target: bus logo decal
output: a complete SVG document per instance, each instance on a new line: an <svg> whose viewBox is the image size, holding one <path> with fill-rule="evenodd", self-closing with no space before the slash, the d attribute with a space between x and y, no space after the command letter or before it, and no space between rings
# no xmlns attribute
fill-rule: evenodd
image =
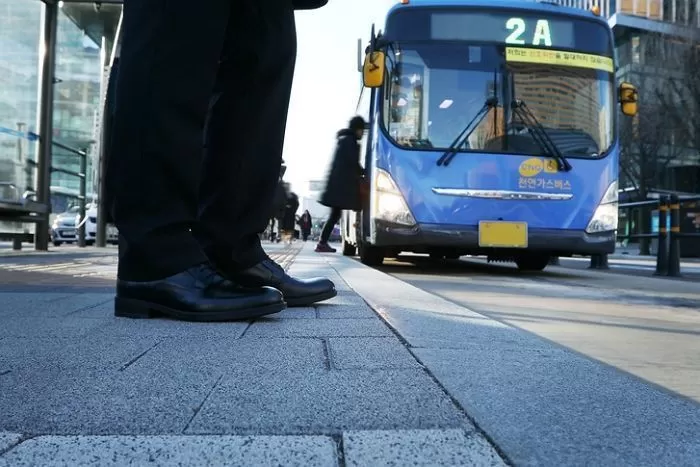
<svg viewBox="0 0 700 467"><path fill-rule="evenodd" d="M536 158L531 158L522 162L519 167L519 172L522 177L533 177L541 173L544 169L544 164L542 159Z"/></svg>

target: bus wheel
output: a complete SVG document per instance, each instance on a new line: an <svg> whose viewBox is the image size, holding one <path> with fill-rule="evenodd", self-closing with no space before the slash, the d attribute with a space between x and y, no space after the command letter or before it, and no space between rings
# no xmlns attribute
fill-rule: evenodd
<svg viewBox="0 0 700 467"><path fill-rule="evenodd" d="M549 255L535 255L531 256L522 256L515 259L515 262L519 270L524 271L542 271L548 266L550 258Z"/></svg>
<svg viewBox="0 0 700 467"><path fill-rule="evenodd" d="M342 254L345 256L355 256L356 254L356 250L357 250L355 246L349 243L344 239L343 238L342 245Z"/></svg>
<svg viewBox="0 0 700 467"><path fill-rule="evenodd" d="M359 254L361 262L366 265L374 267L382 265L384 258L384 252L379 248L368 245L362 241L359 248Z"/></svg>

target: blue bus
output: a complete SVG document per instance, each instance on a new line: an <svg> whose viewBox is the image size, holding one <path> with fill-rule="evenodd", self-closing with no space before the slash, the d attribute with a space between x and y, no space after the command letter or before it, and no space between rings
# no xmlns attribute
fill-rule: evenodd
<svg viewBox="0 0 700 467"><path fill-rule="evenodd" d="M434 258L455 258L465 255L484 255L494 261L514 261L521 270L544 270L552 256L590 255L614 252L618 219L619 106L623 115L632 116L637 113L637 90L629 83L616 84L613 33L596 8L586 11L540 2L467 0L403 0L387 13L383 31L376 33L373 25L370 40L364 53L358 43L358 66L363 84L356 111L370 123L362 143L363 163L369 181L370 193L361 212L345 212L342 219L343 255L359 255L363 263L375 266L402 252L427 253Z"/></svg>

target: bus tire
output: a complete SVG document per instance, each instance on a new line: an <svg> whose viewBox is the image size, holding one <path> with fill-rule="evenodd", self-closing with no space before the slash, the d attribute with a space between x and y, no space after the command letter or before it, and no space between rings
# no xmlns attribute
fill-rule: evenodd
<svg viewBox="0 0 700 467"><path fill-rule="evenodd" d="M532 256L523 256L515 259L515 262L519 270L524 271L542 271L549 265L550 255L534 255Z"/></svg>
<svg viewBox="0 0 700 467"><path fill-rule="evenodd" d="M359 251L360 261L365 265L373 267L382 265L384 258L384 253L382 249L366 244L364 242L360 244Z"/></svg>
<svg viewBox="0 0 700 467"><path fill-rule="evenodd" d="M355 256L357 248L353 245L347 242L347 240L343 239L342 244L342 255L345 256Z"/></svg>

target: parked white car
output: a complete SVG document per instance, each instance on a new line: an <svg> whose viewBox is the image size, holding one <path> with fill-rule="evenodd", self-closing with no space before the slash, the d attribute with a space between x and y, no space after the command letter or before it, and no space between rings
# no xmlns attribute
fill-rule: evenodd
<svg viewBox="0 0 700 467"><path fill-rule="evenodd" d="M78 238L77 229L80 224L79 206L73 206L67 211L56 216L52 223L50 230L51 239L54 246L59 246L64 243L72 243L77 242ZM95 244L97 228L97 206L94 204L87 204L86 209L85 235L87 245ZM106 234L108 244L118 244L118 232L115 226L108 224Z"/></svg>

